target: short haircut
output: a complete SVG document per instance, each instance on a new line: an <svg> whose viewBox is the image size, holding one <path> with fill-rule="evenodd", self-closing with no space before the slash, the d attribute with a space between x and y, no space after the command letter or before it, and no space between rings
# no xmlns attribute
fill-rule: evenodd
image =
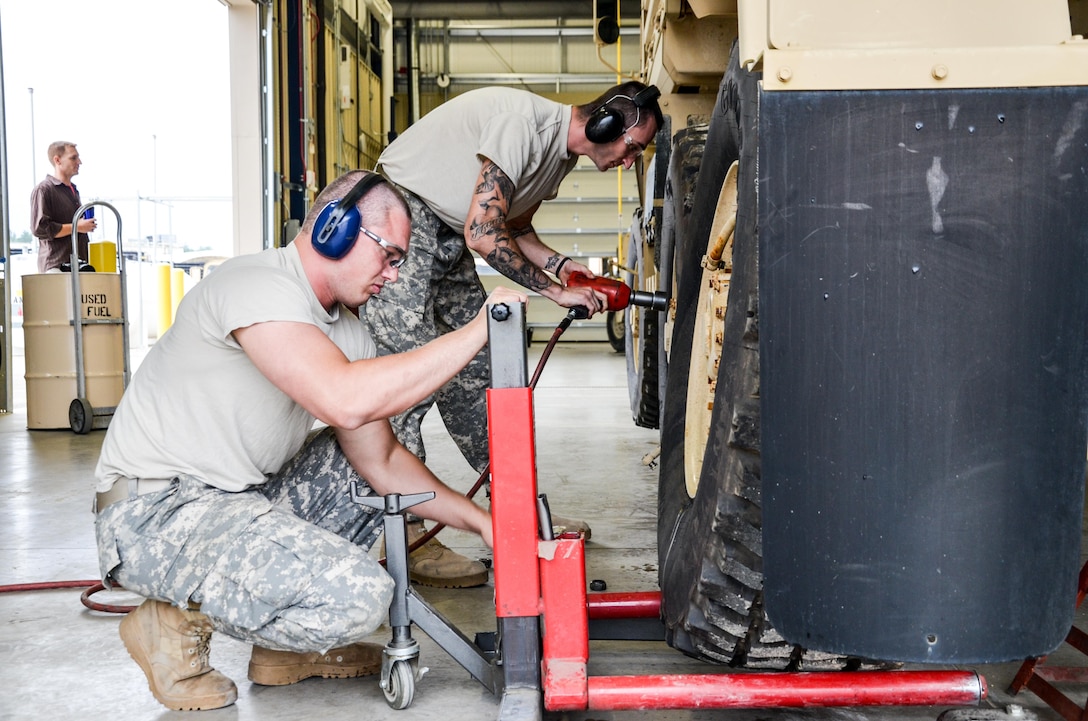
<svg viewBox="0 0 1088 721"><path fill-rule="evenodd" d="M54 158L57 156L63 156L68 147L75 148L75 143L67 141L53 141L48 147L48 159L50 163L53 163Z"/></svg>
<svg viewBox="0 0 1088 721"><path fill-rule="evenodd" d="M402 194L387 181L374 186L357 202L356 207L364 220L400 210L411 220L411 213L408 205ZM312 233L317 217L328 204L346 196L350 191L370 171L352 170L342 175L331 182L318 194L303 223L302 231Z"/></svg>

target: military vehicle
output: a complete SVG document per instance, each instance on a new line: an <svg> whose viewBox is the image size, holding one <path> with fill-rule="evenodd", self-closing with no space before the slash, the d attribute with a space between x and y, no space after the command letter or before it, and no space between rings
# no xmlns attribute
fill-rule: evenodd
<svg viewBox="0 0 1088 721"><path fill-rule="evenodd" d="M673 305L662 314L631 307L626 320L632 414L638 424L661 429L658 540L663 611L670 644L690 655L735 665L765 668L851 667L871 662L991 662L1047 653L1060 643L1071 623L1080 549L1085 462L1088 230L1088 4L1082 0L1037 2L844 0L645 0L641 8L642 78L659 86L668 119L644 172L644 205L633 218L627 280L642 290L668 289Z"/></svg>

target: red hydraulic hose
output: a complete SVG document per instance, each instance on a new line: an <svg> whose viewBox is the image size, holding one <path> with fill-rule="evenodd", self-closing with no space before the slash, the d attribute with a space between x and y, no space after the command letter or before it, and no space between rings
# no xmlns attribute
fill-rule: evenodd
<svg viewBox="0 0 1088 721"><path fill-rule="evenodd" d="M545 365L560 336L569 326L574 318L574 313L568 313L555 329L544 350L529 383L529 387L534 390ZM438 523L410 545L408 549L409 553L413 552L432 539L445 528L445 524ZM466 494L466 498L472 499L486 481L490 468L489 462L482 471L476 482ZM385 562L384 558L379 562L384 566Z"/></svg>
<svg viewBox="0 0 1088 721"><path fill-rule="evenodd" d="M100 580L71 580L69 581L39 582L35 583L15 584L0 586L0 593L29 592L51 590L80 588L85 589L81 597L81 603L89 609L103 612L124 614L133 610L136 606L124 605L101 604L91 600L92 595L106 589Z"/></svg>
<svg viewBox="0 0 1088 721"><path fill-rule="evenodd" d="M86 589L81 595L81 603L89 609L94 610L111 613L125 614L135 610L136 606L132 605L123 605L101 604L91 600L91 596L100 591L105 590L104 585L100 582L96 582L94 585ZM120 586L114 588L120 589Z"/></svg>
<svg viewBox="0 0 1088 721"><path fill-rule="evenodd" d="M78 588L85 588L100 582L96 580L73 580L69 581L39 582L33 583L15 584L0 586L0 593L25 592Z"/></svg>

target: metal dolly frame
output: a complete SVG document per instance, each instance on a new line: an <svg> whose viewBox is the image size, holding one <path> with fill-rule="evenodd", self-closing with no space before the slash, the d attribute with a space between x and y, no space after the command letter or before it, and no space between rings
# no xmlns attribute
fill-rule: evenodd
<svg viewBox="0 0 1088 721"><path fill-rule="evenodd" d="M390 706L395 709L404 709L413 701L415 685L429 669L419 666L419 643L411 636L411 624L416 624L492 693L498 694L501 690L502 677L499 668L492 664L490 654L468 639L413 589L409 579L407 530L404 512L411 507L435 498L433 492L405 495L394 493L383 496L361 494L357 480L351 483L351 497L355 502L384 512L384 530L386 541L386 568L396 583L389 616L392 638L383 651L380 685Z"/></svg>
<svg viewBox="0 0 1088 721"><path fill-rule="evenodd" d="M389 645L391 665L396 663L395 651L409 646L403 632L414 622L486 687L500 697L499 721L541 721L544 711L802 707L976 705L988 695L985 679L972 671L917 671L761 672L709 674L595 676L587 674L589 639L663 640L659 619L660 592L586 594L584 538L577 532L550 539L547 503L537 492L532 391L527 382L525 305L489 307L489 350L493 385L488 391L488 417L491 458L491 509L495 531L493 553L497 631L494 657L472 643L420 599L409 586L406 555L398 540L404 537L402 501L376 498L366 504L386 508L387 519L400 519L400 535L387 535L388 568L398 586L389 620L395 635ZM396 709L387 684L396 682L383 665L383 689Z"/></svg>
<svg viewBox="0 0 1088 721"><path fill-rule="evenodd" d="M112 204L99 200L94 200L79 206L72 219L72 247L70 259L72 291L72 322L74 330L74 339L77 392L69 407L69 421L72 431L78 434L88 434L95 426L95 418L106 418L106 424L116 410L116 406L95 408L88 401L84 348L83 329L85 325L122 324L123 362L122 387L126 389L130 379L131 367L130 361L127 286L123 248L121 215ZM117 223L117 253L122 312L121 319L93 320L82 317L82 299L79 266L77 225L84 212L94 206L103 206L112 211Z"/></svg>

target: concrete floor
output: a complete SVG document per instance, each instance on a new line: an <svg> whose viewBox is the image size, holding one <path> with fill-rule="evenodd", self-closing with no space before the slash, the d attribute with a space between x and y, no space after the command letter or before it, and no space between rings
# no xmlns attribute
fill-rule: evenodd
<svg viewBox="0 0 1088 721"><path fill-rule="evenodd" d="M537 458L540 491L547 492L554 513L591 520L594 534L587 548L587 579L605 579L611 592L656 589L655 513L657 471L644 465L641 459L656 448L657 432L633 426L628 408L624 360L602 343L562 344L552 356L535 393ZM151 696L142 673L128 657L117 634L118 615L89 611L80 603L80 590L0 593L0 719L72 719L103 714L134 721L194 716L165 710ZM13 362L16 412L0 415L0 501L4 512L0 530L0 585L97 578L90 504L93 471L104 432L79 436L67 431L27 431L21 348ZM245 679L250 647L216 633L212 645L212 664L237 682L240 699L230 708L200 713L206 719L409 719L480 720L498 717L499 702L421 632L422 663L431 669L417 686L414 704L404 712L388 709L375 678L344 680L311 679L289 687L257 687ZM602 721L617 719L776 721L788 719L840 719L845 721L936 719L944 708L894 707L886 708L592 712L546 715L554 721ZM717 668L689 659L660 643L592 642L590 674L713 673ZM494 630L493 586L460 591L418 590L466 634ZM973 719L1015 703L1044 721L1060 721L1060 717L1029 691L1012 698L1005 691L1018 664L979 667L991 693ZM425 422L431 467L453 487L466 490L475 479L432 413ZM469 534L446 530L441 536L446 544L474 557L486 556L486 549ZM123 592L96 595L101 603L126 604L139 601ZM1083 659L1064 649L1052 655L1052 662L1083 665ZM544 344L535 343L530 352L531 371ZM1070 696L1084 704L1084 686L1075 686ZM383 628L371 640L384 644L389 631Z"/></svg>

